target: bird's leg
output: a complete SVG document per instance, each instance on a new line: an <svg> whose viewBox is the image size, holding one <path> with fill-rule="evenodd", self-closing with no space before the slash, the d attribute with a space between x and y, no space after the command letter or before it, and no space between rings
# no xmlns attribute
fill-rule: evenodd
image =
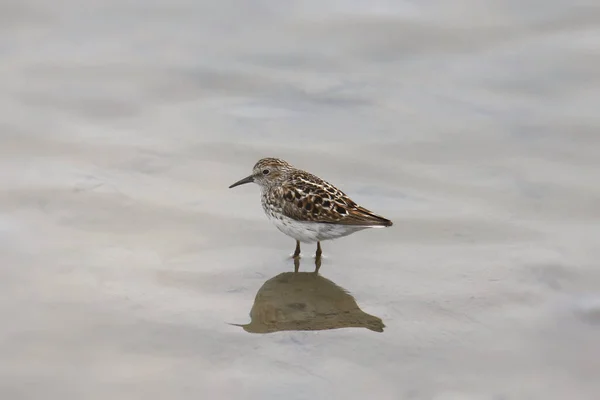
<svg viewBox="0 0 600 400"><path fill-rule="evenodd" d="M320 242L317 242L317 247L315 255L315 258L319 260L321 259L322 251L320 244Z"/></svg>
<svg viewBox="0 0 600 400"><path fill-rule="evenodd" d="M298 273L300 264L300 260L299 257L295 257L293 258L294 264L294 273Z"/></svg>
<svg viewBox="0 0 600 400"><path fill-rule="evenodd" d="M293 256L294 258L298 258L300 255L300 243L297 239L296 241L296 247Z"/></svg>
<svg viewBox="0 0 600 400"><path fill-rule="evenodd" d="M321 260L322 250L320 244L320 242L317 242L317 249L315 255L315 269L314 273L317 274L321 266Z"/></svg>

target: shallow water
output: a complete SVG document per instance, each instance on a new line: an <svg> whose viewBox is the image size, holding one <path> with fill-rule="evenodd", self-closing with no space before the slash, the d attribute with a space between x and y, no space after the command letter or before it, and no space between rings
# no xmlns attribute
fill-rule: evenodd
<svg viewBox="0 0 600 400"><path fill-rule="evenodd" d="M0 4L0 184L0 397L4 399L162 399L169 398L266 399L376 398L385 399L596 399L600 397L600 184L600 9L591 1L392 1L214 2L194 0L47 2L29 0ZM325 257L318 277L313 274L312 246L306 246L298 275L290 258L295 243L270 225L260 207L258 187L249 185L229 190L227 186L248 174L255 161L264 156L278 156L343 188L355 201L395 221L392 228L366 231L323 245Z"/></svg>

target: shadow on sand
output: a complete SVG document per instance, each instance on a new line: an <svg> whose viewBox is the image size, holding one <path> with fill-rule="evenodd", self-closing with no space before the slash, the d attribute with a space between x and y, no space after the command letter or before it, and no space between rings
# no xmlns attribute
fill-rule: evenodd
<svg viewBox="0 0 600 400"><path fill-rule="evenodd" d="M343 288L318 274L318 265L314 272L298 272L299 266L299 260L294 258L295 272L282 273L266 281L257 292L250 314L251 322L245 325L236 325L251 333L269 333L281 331L296 331L323 330L345 328L365 328L377 332L383 332L384 324L380 318L366 313L361 310L353 297Z"/></svg>

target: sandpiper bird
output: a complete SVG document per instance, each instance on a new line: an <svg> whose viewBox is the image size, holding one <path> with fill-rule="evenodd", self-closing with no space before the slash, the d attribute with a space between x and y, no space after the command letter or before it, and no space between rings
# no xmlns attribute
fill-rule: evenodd
<svg viewBox="0 0 600 400"><path fill-rule="evenodd" d="M257 183L261 188L261 202L265 213L280 231L296 240L296 247L292 257L298 258L300 254L300 243L317 243L315 258L320 262L322 252L320 241L339 238L367 228L377 228L393 226L391 221L358 205L339 189L310 173L295 168L286 161L275 158L263 158L255 164L251 175L232 184L229 188L252 182Z"/></svg>

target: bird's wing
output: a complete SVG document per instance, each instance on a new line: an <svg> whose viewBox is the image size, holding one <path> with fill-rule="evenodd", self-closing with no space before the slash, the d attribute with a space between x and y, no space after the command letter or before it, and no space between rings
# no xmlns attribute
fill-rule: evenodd
<svg viewBox="0 0 600 400"><path fill-rule="evenodd" d="M302 173L293 175L289 181L278 189L280 191L279 195L283 199L282 212L287 217L300 221L315 222L359 226L391 226L392 222L355 203L345 193L319 178L303 171Z"/></svg>

